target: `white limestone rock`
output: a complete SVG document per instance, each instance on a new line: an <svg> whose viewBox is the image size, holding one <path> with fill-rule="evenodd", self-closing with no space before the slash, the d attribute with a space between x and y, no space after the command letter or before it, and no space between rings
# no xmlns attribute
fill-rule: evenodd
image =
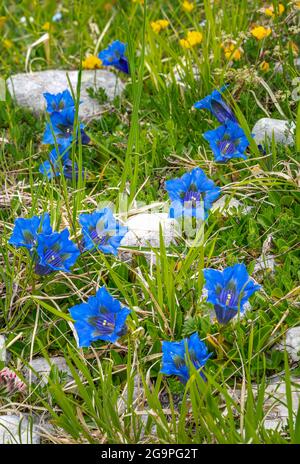
<svg viewBox="0 0 300 464"><path fill-rule="evenodd" d="M6 340L4 335L0 335L0 362L2 362L6 363L7 362L6 345L5 347Z"/></svg>
<svg viewBox="0 0 300 464"><path fill-rule="evenodd" d="M133 392L132 399L132 404L135 408L136 407L141 403L145 403L145 399L146 397L141 377L139 375L135 375L134 380ZM125 414L127 408L128 392L128 388L127 383L122 394L119 400L118 401L118 409L119 415L121 415Z"/></svg>
<svg viewBox="0 0 300 464"><path fill-rule="evenodd" d="M43 93L47 92L55 94L63 91L67 89L71 91L67 77L68 74L73 90L76 96L77 81L78 79L78 71L54 70L43 71L30 73L22 73L14 75L7 79L7 86L10 94L16 101L18 105L31 109L35 114L39 114L45 111L46 105ZM82 71L80 99L81 103L79 107L79 117L83 120L89 120L99 118L103 110L103 105L101 105L94 99L89 96L87 92L88 87L96 90L100 88L104 89L110 101L116 96L121 94L124 88L122 81L112 72L105 70L90 71Z"/></svg>
<svg viewBox="0 0 300 464"><path fill-rule="evenodd" d="M200 79L200 75L198 67L195 65L189 65L189 67L184 59L180 62L174 66L173 70L167 77L167 84L169 85L173 82L175 81L178 85L184 88L186 88L188 80L192 78L197 81L201 80Z"/></svg>
<svg viewBox="0 0 300 464"><path fill-rule="evenodd" d="M299 362L300 360L300 326L296 327L295 327L288 329L285 336L285 340L275 346L275 349L282 351L286 348L287 353L289 354L290 358L293 362Z"/></svg>
<svg viewBox="0 0 300 464"><path fill-rule="evenodd" d="M149 407L147 405L146 399L146 395L141 377L137 373L134 378L134 383L133 390L132 401L131 405L139 419L142 426L141 435L143 438L145 435L145 431L148 419L150 415ZM123 416L127 411L128 389L127 383L123 392L118 402L118 412L119 416ZM156 434L156 425L153 423L150 432L153 436Z"/></svg>
<svg viewBox="0 0 300 464"><path fill-rule="evenodd" d="M49 376L52 366L57 368L59 374L62 379L67 382L74 380L70 370L64 358L59 356L50 358L50 365L45 358L41 357L36 358L32 360L30 364L28 365L32 368L26 367L25 372L25 378L29 381L31 372L31 383L38 383L42 386L45 386L48 382Z"/></svg>
<svg viewBox="0 0 300 464"><path fill-rule="evenodd" d="M300 326L296 327L294 327L288 330L286 334L286 348L291 358L294 362L296 362L300 361Z"/></svg>
<svg viewBox="0 0 300 464"><path fill-rule="evenodd" d="M274 255L271 254L267 255L262 254L256 261L253 272L254 276L256 274L260 274L267 271L273 273L274 273L275 269L275 262Z"/></svg>
<svg viewBox="0 0 300 464"><path fill-rule="evenodd" d="M20 417L16 415L0 415L0 444L40 444L40 437L38 433L38 427L24 417Z"/></svg>
<svg viewBox="0 0 300 464"><path fill-rule="evenodd" d="M179 226L176 220L169 218L167 213L140 213L128 219L126 226L128 227L128 231L121 241L121 246L132 247L150 247L159 248L160 244L160 226L161 224L163 238L164 240L165 246L169 246L170 244L175 242L175 238L179 236Z"/></svg>
<svg viewBox="0 0 300 464"><path fill-rule="evenodd" d="M266 139L270 143L272 142L272 138L274 133L274 139L276 143L280 143L288 146L294 144L295 124L288 121L270 118L262 118L256 122L252 130L253 137L257 144L264 144Z"/></svg>
<svg viewBox="0 0 300 464"><path fill-rule="evenodd" d="M288 424L288 416L289 416L286 391L286 383L280 379L275 382L267 384L264 394L264 402L263 406L264 412L263 424L266 429L278 430L279 431ZM300 402L300 379L292 378L291 381L291 390L293 414L294 421L295 421ZM229 391L232 398L236 403L240 403L241 397L241 390L238 389ZM252 391L255 399L257 397L259 389L257 385L252 385ZM225 416L229 412L225 409Z"/></svg>
<svg viewBox="0 0 300 464"><path fill-rule="evenodd" d="M244 205L243 203L238 200L234 198L230 198L230 200L228 195L223 195L223 196L213 203L213 205L211 209L212 212L216 211L220 211L223 216L226 217L236 214L235 213L237 209L239 211L244 215L248 214L251 210L252 208L253 207Z"/></svg>
<svg viewBox="0 0 300 464"><path fill-rule="evenodd" d="M289 415L287 403L286 386L285 382L282 381L277 383L268 385L265 391L265 396L264 409L266 413L264 424L265 428L274 430L275 429L280 430L288 424L288 419ZM292 385L291 389L294 420L295 421L296 416L300 403L300 379L292 379Z"/></svg>

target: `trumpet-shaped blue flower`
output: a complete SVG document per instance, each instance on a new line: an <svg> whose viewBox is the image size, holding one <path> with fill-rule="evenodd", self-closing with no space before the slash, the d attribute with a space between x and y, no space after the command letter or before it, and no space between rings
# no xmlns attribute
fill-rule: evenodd
<svg viewBox="0 0 300 464"><path fill-rule="evenodd" d="M83 251L95 249L98 249L105 253L117 255L119 246L122 239L128 230L126 227L121 226L119 222L114 217L110 208L105 208L90 214L81 214L79 217L79 221L82 227L83 238L82 245Z"/></svg>
<svg viewBox="0 0 300 464"><path fill-rule="evenodd" d="M10 244L16 247L24 247L31 251L36 246L37 242L38 234L41 233L48 236L52 233L52 229L50 223L50 217L48 213L46 213L41 216L34 216L31 218L17 218L15 221L14 228L11 236L9 240Z"/></svg>
<svg viewBox="0 0 300 464"><path fill-rule="evenodd" d="M253 293L260 289L259 285L255 284L253 280L249 276L245 264L237 264L221 271L210 269L204 269L205 287L208 293L207 301L213 304L218 322L222 324L225 324L238 314L239 309L243 313L245 304Z"/></svg>
<svg viewBox="0 0 300 464"><path fill-rule="evenodd" d="M69 151L64 150L63 148L59 146L57 151L55 147L51 151L49 155L49 160L48 160L41 164L38 171L50 179L54 177L59 176L61 172L61 166L63 171L65 165L69 159Z"/></svg>
<svg viewBox="0 0 300 464"><path fill-rule="evenodd" d="M127 329L125 322L131 311L125 307L121 307L120 302L112 297L104 286L97 291L96 295L89 298L87 302L74 306L69 309L71 316L75 321L74 325L79 338L79 347L89 347L93 341L101 340L113 343L120 337L126 333Z"/></svg>
<svg viewBox="0 0 300 464"><path fill-rule="evenodd" d="M161 373L178 376L181 382L185 383L190 379L189 364L189 358L197 370L198 369L202 368L206 363L212 353L209 353L205 344L199 337L197 333L195 333L189 337L178 342L172 342L162 341L162 352L163 352ZM201 375L204 377L201 370Z"/></svg>
<svg viewBox="0 0 300 464"><path fill-rule="evenodd" d="M237 120L231 108L225 102L222 97L222 93L226 86L223 86L221 91L215 90L209 95L194 104L195 109L208 109L222 124L227 122L229 120L233 122L237 123Z"/></svg>
<svg viewBox="0 0 300 464"><path fill-rule="evenodd" d="M218 162L224 163L225 162L232 158L240 158L247 159L245 152L249 144L249 142L242 128L238 124L228 121L225 125L219 126L217 129L208 131L203 134L203 137L208 141L213 152L216 160Z"/></svg>
<svg viewBox="0 0 300 464"><path fill-rule="evenodd" d="M75 113L74 108L67 108L59 112L53 112L50 116L50 121L51 122L47 123L43 139L43 144L53 144L57 143L64 151L68 148L74 139L74 135L77 140L77 134L74 134L74 126ZM84 133L84 126L81 122L80 125L81 139L83 144L87 144L90 140L88 136Z"/></svg>
<svg viewBox="0 0 300 464"><path fill-rule="evenodd" d="M65 229L61 232L53 232L50 236L42 233L37 236L37 247L36 252L39 260L36 265L36 272L41 275L50 273L54 271L59 271L70 272L70 268L74 265L80 253L77 246L69 239L69 231Z"/></svg>
<svg viewBox="0 0 300 464"><path fill-rule="evenodd" d="M76 180L78 179L79 170L78 165L76 162L73 164L71 159L67 159L64 164L64 168L63 172L64 176L68 179L72 179L73 177L74 175ZM84 177L84 169L82 169L82 177Z"/></svg>
<svg viewBox="0 0 300 464"><path fill-rule="evenodd" d="M48 113L58 112L65 109L70 108L74 108L75 104L71 94L69 91L70 90L66 90L62 92L57 94L45 93L43 94L46 101L47 105L46 109Z"/></svg>
<svg viewBox="0 0 300 464"><path fill-rule="evenodd" d="M211 208L212 204L220 195L220 188L216 186L212 180L208 179L203 171L199 168L196 168L179 178L166 181L166 189L172 202L171 205L171 216L177 218L183 215L196 217L198 219L203 219L207 217L209 209Z"/></svg>
<svg viewBox="0 0 300 464"><path fill-rule="evenodd" d="M72 160L69 158L70 152L68 151L66 152L62 147L58 147L59 149L59 154L55 148L50 152L49 159L40 165L39 172L45 176L49 179L56 177L61 175L61 173L68 179L72 179L74 172L76 180L78 177L78 164L75 162L73 166Z"/></svg>
<svg viewBox="0 0 300 464"><path fill-rule="evenodd" d="M98 56L102 60L102 65L107 66L113 66L117 69L129 75L129 65L127 57L125 55L127 45L117 40L112 43L105 49L100 52Z"/></svg>
<svg viewBox="0 0 300 464"><path fill-rule="evenodd" d="M57 22L61 21L62 17L62 13L59 11L58 11L53 15L52 20L53 22Z"/></svg>

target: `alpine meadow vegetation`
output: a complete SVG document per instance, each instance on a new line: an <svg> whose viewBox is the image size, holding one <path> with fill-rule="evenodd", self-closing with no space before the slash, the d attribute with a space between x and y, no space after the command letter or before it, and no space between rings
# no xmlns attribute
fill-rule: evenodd
<svg viewBox="0 0 300 464"><path fill-rule="evenodd" d="M7 415L35 424L30 432L43 444L300 444L300 256L299 252L300 204L300 2L292 0L252 0L71 0L2 2L0 5L0 182L1 272L0 293L0 442L25 442L21 429L1 431Z"/></svg>

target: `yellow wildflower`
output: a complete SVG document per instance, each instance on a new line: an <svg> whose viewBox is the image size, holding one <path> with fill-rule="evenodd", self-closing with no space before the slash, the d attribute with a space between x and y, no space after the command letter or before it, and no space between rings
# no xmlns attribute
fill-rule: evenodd
<svg viewBox="0 0 300 464"><path fill-rule="evenodd" d="M2 27L6 21L7 17L6 19L6 16L0 16L0 27Z"/></svg>
<svg viewBox="0 0 300 464"><path fill-rule="evenodd" d="M270 35L272 31L270 27L266 28L263 26L257 26L253 28L252 28L250 32L256 39L261 40L269 36Z"/></svg>
<svg viewBox="0 0 300 464"><path fill-rule="evenodd" d="M144 0L132 0L133 3L138 3L142 5L144 4Z"/></svg>
<svg viewBox="0 0 300 464"><path fill-rule="evenodd" d="M187 49L191 48L191 46L189 42L185 39L180 39L180 41L179 42L182 47Z"/></svg>
<svg viewBox="0 0 300 464"><path fill-rule="evenodd" d="M261 71L266 72L268 72L270 68L270 64L268 62L264 61L260 64L260 67Z"/></svg>
<svg viewBox="0 0 300 464"><path fill-rule="evenodd" d="M232 59L235 61L236 61L240 60L243 53L243 49L240 47L236 48L236 43L231 41L223 44L220 46L223 48L226 59Z"/></svg>
<svg viewBox="0 0 300 464"><path fill-rule="evenodd" d="M189 43L193 46L200 44L202 42L203 36L201 32L195 31L189 31L187 35L187 39Z"/></svg>
<svg viewBox="0 0 300 464"><path fill-rule="evenodd" d="M201 32L195 31L189 31L186 38L180 40L180 45L184 48L185 48L189 49L201 43L203 38L203 36Z"/></svg>
<svg viewBox="0 0 300 464"><path fill-rule="evenodd" d="M93 55L88 55L85 60L82 61L82 67L85 69L89 69L89 70L101 68L102 62L98 57Z"/></svg>
<svg viewBox="0 0 300 464"><path fill-rule="evenodd" d="M13 45L12 41L8 39L4 39L3 42L4 47L8 49L12 48L13 46Z"/></svg>
<svg viewBox="0 0 300 464"><path fill-rule="evenodd" d="M155 33L159 33L162 30L166 29L169 25L169 21L167 20L161 19L163 20L152 21L150 24L150 25L152 29Z"/></svg>
<svg viewBox="0 0 300 464"><path fill-rule="evenodd" d="M275 10L273 5L270 6L264 9L264 13L268 16L271 17L275 17L276 13L276 10ZM282 15L285 10L285 9L284 5L280 3L278 6L277 13L279 16Z"/></svg>
<svg viewBox="0 0 300 464"><path fill-rule="evenodd" d="M193 11L194 7L195 9L195 4L187 0L184 0L182 4L182 7L184 11L189 12Z"/></svg>
<svg viewBox="0 0 300 464"><path fill-rule="evenodd" d="M294 6L296 9L300 9L300 1L297 1Z"/></svg>
<svg viewBox="0 0 300 464"><path fill-rule="evenodd" d="M43 26L42 27L43 30L49 31L51 27L51 23L49 22L45 22Z"/></svg>

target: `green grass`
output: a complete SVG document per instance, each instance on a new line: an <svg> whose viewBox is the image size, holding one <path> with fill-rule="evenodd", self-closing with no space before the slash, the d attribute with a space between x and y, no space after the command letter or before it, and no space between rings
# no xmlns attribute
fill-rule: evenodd
<svg viewBox="0 0 300 464"><path fill-rule="evenodd" d="M72 160L85 168L89 176L68 181L61 177L49 182L38 173L38 166L47 158L48 148L41 144L46 116L38 118L18 107L9 98L0 104L0 137L10 141L0 145L0 175L1 279L0 334L6 333L11 357L9 366L18 372L33 357L63 355L73 372L75 388L60 381L54 371L47 387L32 385L25 397L16 397L9 410L33 414L48 413L54 425L60 427L44 440L52 442L134 443L300 443L300 416L293 417L291 401L291 380L300 376L299 366L289 363L284 353L271 350L290 328L299 325L299 199L299 161L300 141L299 104L292 99L292 79L298 75L288 41L300 44L296 32L300 15L283 0L287 12L273 21L258 11L264 2L198 1L196 10L189 14L182 10L180 1L145 0L144 8L127 0L115 2L110 10L105 7L108 1L61 1L63 20L52 25L49 44L34 47L30 53L29 69L78 69L85 54L103 48L116 38L127 43L132 76L123 95L115 100L112 109L86 127L93 142L88 146L73 146ZM143 252L133 253L132 263L99 253L86 254L78 260L71 274L54 273L44 278L35 277L29 255L7 244L16 216L28 217L48 210L57 229L68 226L74 239L79 236L78 213L94 210L99 201L118 202L118 195L126 190L129 196L129 213L135 209L138 201L149 203L168 201L163 182L199 165L230 198L237 198L252 209L246 216L238 212L226 218L217 212L209 216L201 247L189 248L183 240L166 250L163 244L156 250L157 266L150 267ZM253 142L247 161L234 160L226 165L216 164L202 133L218 125L207 112L191 110L193 103L225 83L231 84L225 97L234 107L240 123L248 135L257 120L266 116L293 121L297 124L296 145L288 147L273 144L264 157ZM201 299L204 267L222 268L243 261L251 274L264 242L270 235L276 262L275 275L265 272L259 279L264 289L251 298L252 311L244 318L222 328L210 318L211 306ZM98 342L90 349L78 349L69 322L68 308L86 299L104 284L114 296L131 309L128 333L116 346ZM11 40L12 48L1 46L0 63L2 78L25 70L26 51L45 31L42 26L55 14L55 2L24 2L0 6L0 16L7 16L0 40ZM178 340L196 331L214 353L205 370L207 383L194 371L186 389L175 379L160 375L161 340ZM286 380L289 419L286 431L265 430L263 400L268 379L278 375ZM245 50L240 61L228 63L220 45L228 35ZM185 52L178 43L188 30L201 30L204 39L201 45ZM253 23L271 23L273 37L258 43L248 32ZM186 60L185 89L167 80L183 56ZM150 21L167 18L171 25L158 35L151 30ZM135 377L138 373L143 384L137 404L132 401ZM270 72L263 73L259 66L264 59L270 63ZM6 411L9 399L0 398L0 413ZM274 73L274 66L279 60L283 65L283 74ZM244 391L240 401L230 393L235 389ZM194 80L192 65L197 65L200 79ZM127 395L120 406L121 397L126 387ZM72 90L79 100L78 88ZM27 23L19 21L25 15Z"/></svg>

